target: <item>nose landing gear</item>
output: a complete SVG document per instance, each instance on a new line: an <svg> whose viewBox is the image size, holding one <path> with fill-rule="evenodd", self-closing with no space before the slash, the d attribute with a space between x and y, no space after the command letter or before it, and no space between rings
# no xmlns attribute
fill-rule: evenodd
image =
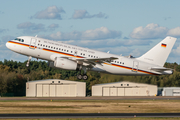
<svg viewBox="0 0 180 120"><path fill-rule="evenodd" d="M28 67L31 59L33 58L30 56L29 55L28 61L26 65Z"/></svg>

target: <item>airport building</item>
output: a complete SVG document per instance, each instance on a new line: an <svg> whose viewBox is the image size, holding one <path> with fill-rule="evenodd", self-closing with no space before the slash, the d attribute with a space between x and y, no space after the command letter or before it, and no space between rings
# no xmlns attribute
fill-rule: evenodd
<svg viewBox="0 0 180 120"><path fill-rule="evenodd" d="M92 87L92 96L156 96L157 94L157 87L156 85L152 85L139 83L136 83L124 81L122 82L109 83L103 84L97 84L93 86Z"/></svg>
<svg viewBox="0 0 180 120"><path fill-rule="evenodd" d="M26 82L26 97L85 97L86 95L86 82L81 82L65 80L57 79L49 79L47 80L42 80L32 81Z"/></svg>
<svg viewBox="0 0 180 120"><path fill-rule="evenodd" d="M159 88L160 92L159 94L163 96L180 96L180 87L162 87L164 88Z"/></svg>

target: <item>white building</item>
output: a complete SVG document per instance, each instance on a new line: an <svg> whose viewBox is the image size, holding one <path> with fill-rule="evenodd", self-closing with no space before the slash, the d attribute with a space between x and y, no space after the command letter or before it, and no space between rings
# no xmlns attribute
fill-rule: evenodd
<svg viewBox="0 0 180 120"><path fill-rule="evenodd" d="M93 86L92 87L92 96L153 96L157 95L157 86L155 85L144 84L140 83L136 83L123 81L123 82L108 83L104 84L97 84Z"/></svg>
<svg viewBox="0 0 180 120"><path fill-rule="evenodd" d="M67 80L53 79L50 79L46 80L42 80L32 81L26 82L26 97L85 97L86 95L86 83L84 82L71 81Z"/></svg>
<svg viewBox="0 0 180 120"><path fill-rule="evenodd" d="M162 96L180 96L180 87L163 87L162 92Z"/></svg>

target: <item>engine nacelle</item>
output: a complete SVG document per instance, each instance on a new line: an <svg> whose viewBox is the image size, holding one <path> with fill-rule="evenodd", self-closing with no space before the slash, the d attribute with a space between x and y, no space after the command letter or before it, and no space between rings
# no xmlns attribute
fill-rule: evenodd
<svg viewBox="0 0 180 120"><path fill-rule="evenodd" d="M54 62L48 62L49 66L50 67L54 67L62 69L71 70L75 70L79 69L79 66L76 62L63 58L56 57Z"/></svg>

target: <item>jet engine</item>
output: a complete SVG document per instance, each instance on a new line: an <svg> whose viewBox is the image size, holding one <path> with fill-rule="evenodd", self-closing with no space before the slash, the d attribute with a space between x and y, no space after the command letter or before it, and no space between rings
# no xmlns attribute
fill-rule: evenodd
<svg viewBox="0 0 180 120"><path fill-rule="evenodd" d="M71 70L79 70L80 69L80 65L75 62L71 60L66 59L64 58L56 57L54 61L55 62L49 61L48 64L49 67L54 67L62 69Z"/></svg>

